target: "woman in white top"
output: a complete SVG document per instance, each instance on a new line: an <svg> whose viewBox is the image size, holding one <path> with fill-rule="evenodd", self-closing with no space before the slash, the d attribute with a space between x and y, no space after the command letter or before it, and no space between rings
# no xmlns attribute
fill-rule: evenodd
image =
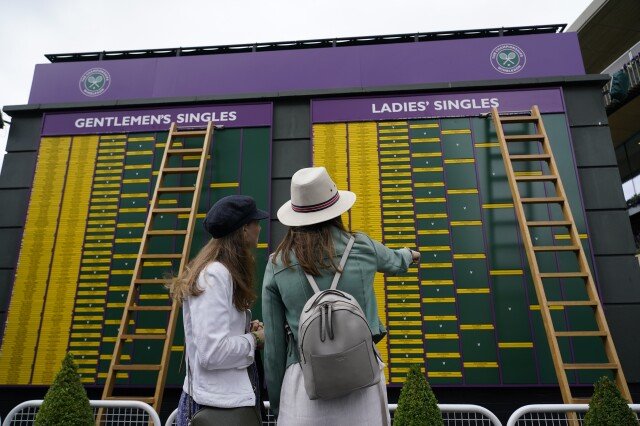
<svg viewBox="0 0 640 426"><path fill-rule="evenodd" d="M243 419L254 418L256 426L261 423L259 390L253 352L264 344L264 332L261 323L251 320L250 308L256 300L254 281L255 264L252 249L256 247L260 231L259 220L267 218L269 214L256 208L255 202L251 197L234 195L222 199L215 203L205 218L204 227L213 237L189 264L181 275L173 280L170 285L171 295L183 304L183 313L187 372L178 411L178 425L187 425L191 417L202 407L217 407L227 417Z"/></svg>

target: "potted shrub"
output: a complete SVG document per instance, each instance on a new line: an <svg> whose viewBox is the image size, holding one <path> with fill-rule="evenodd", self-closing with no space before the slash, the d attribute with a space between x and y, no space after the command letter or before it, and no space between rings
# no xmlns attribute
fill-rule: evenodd
<svg viewBox="0 0 640 426"><path fill-rule="evenodd" d="M93 411L90 406L88 397L79 377L77 365L74 363L72 354L68 353L64 359L60 370L57 374L52 385L47 392L42 405L36 416L35 423L36 426L60 425L77 426L89 426L94 425L94 420Z"/></svg>
<svg viewBox="0 0 640 426"><path fill-rule="evenodd" d="M397 407L393 419L394 426L444 426L441 413L437 405L437 401L419 365L414 365L410 367L405 383L402 388Z"/></svg>
<svg viewBox="0 0 640 426"><path fill-rule="evenodd" d="M584 419L584 426L638 426L638 420L633 412L628 406L628 402L621 395L618 389L613 381L607 377L601 377L595 384L595 389L587 412Z"/></svg>

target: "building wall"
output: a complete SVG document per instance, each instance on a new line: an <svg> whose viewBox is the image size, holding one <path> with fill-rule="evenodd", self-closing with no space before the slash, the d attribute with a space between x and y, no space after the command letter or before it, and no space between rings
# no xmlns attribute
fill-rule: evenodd
<svg viewBox="0 0 640 426"><path fill-rule="evenodd" d="M640 382L640 346L629 334L630 325L640 323L640 271L635 255L635 246L622 190L622 186L605 111L602 102L599 84L585 86L567 87L564 91L567 112L577 163L590 233L594 250L601 299L627 381L635 383Z"/></svg>
<svg viewBox="0 0 640 426"><path fill-rule="evenodd" d="M4 162L0 175L0 196L3 206L0 210L0 271L0 340L2 337L10 300L13 281L20 248L20 243L25 222L30 195L35 169L40 138L41 118L40 114L26 114L14 118L11 124Z"/></svg>

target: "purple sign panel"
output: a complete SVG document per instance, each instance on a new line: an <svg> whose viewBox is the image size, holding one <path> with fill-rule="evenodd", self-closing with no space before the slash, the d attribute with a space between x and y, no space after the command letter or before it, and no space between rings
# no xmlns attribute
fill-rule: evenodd
<svg viewBox="0 0 640 426"><path fill-rule="evenodd" d="M564 107L561 89L549 89L535 90L455 93L414 95L390 97L375 97L340 99L324 99L312 101L312 119L313 123L410 119L452 116L472 116L489 112L492 107L497 107L501 112L529 111L533 105L538 105L542 113L564 112Z"/></svg>
<svg viewBox="0 0 640 426"><path fill-rule="evenodd" d="M329 48L157 58L150 58L41 64L36 66L29 103L81 102L179 97L254 95L274 95L289 92L317 90L365 90L378 87L468 81L584 75L584 68L576 33L562 33L452 40Z"/></svg>
<svg viewBox="0 0 640 426"><path fill-rule="evenodd" d="M42 136L118 133L167 131L172 123L176 121L178 128L203 128L210 122L227 127L245 127L268 126L272 124L272 103L261 103L259 104L213 105L176 107L170 108L121 110L74 113L45 114Z"/></svg>

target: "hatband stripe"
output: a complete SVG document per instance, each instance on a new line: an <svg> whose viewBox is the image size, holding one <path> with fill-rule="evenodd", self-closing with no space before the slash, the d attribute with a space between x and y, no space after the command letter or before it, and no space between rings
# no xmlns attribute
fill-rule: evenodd
<svg viewBox="0 0 640 426"><path fill-rule="evenodd" d="M339 192L336 192L334 196L328 200L324 202L318 204L307 206L298 206L291 203L292 208L295 212L302 213L308 213L320 211L332 206L339 200Z"/></svg>

